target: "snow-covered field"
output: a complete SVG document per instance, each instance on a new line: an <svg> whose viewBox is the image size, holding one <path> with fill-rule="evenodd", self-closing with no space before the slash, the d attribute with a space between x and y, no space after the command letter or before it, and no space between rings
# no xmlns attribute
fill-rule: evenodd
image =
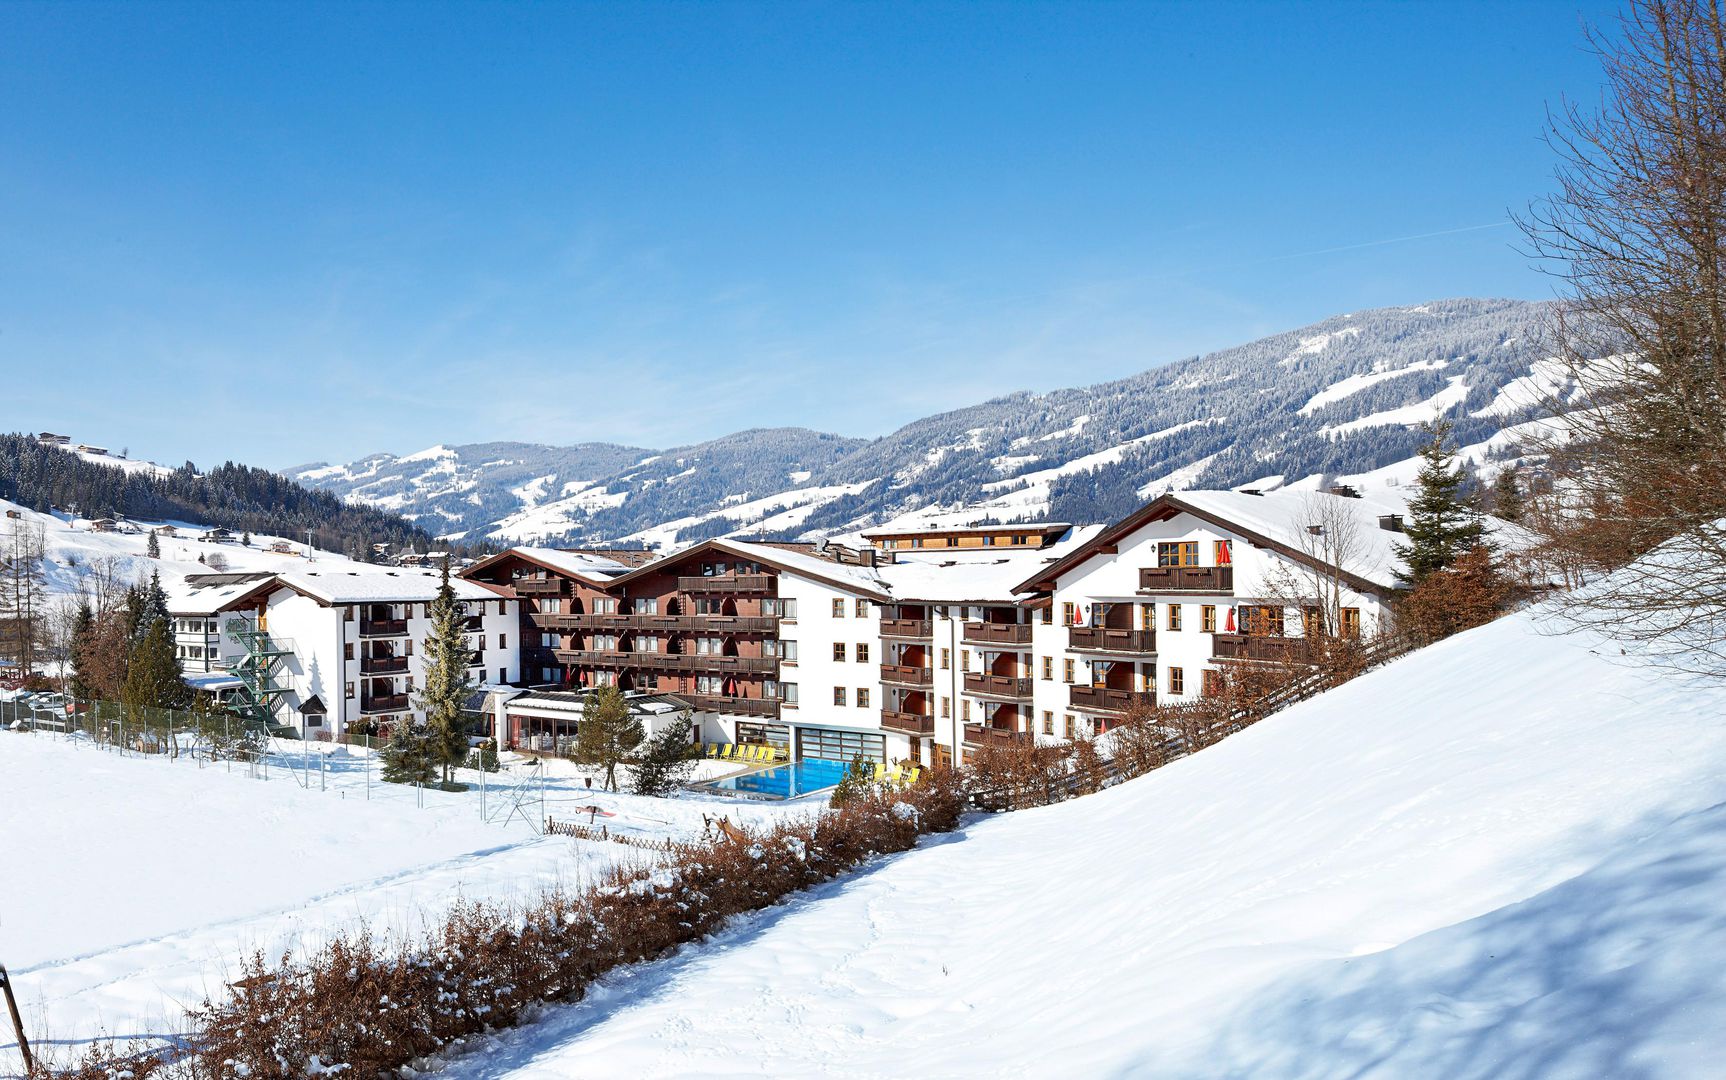
<svg viewBox="0 0 1726 1080"><path fill-rule="evenodd" d="M702 833L704 813L748 821L774 814L812 812L808 803L769 804L696 796L654 799L589 790L574 766L555 767L544 783L516 787L510 775L491 774L484 798L488 820L482 819L478 772L460 774L476 787L465 793L422 792L380 782L373 759L331 748L280 742L267 770L115 753L53 734L0 731L0 953L19 990L28 1035L68 1056L89 1038L173 1035L185 1008L220 990L239 959L255 948L271 955L363 922L380 934L410 933L458 899L521 900L559 884L578 884L617 861L652 857L637 847L541 836L525 819L591 820L618 831L647 836L690 838ZM19 1066L10 1032L0 1025L0 1076L14 1075ZM320 770L315 749L329 754Z"/></svg>
<svg viewBox="0 0 1726 1080"><path fill-rule="evenodd" d="M449 1074L482 1077L898 1076L1609 1077L1719 1077L1726 1050L1726 750L1726 687L1628 666L1613 643L1541 635L1530 617L1518 615L1414 655L1145 778L1085 799L983 821L740 925L712 943L613 977L602 991L448 1064Z"/></svg>

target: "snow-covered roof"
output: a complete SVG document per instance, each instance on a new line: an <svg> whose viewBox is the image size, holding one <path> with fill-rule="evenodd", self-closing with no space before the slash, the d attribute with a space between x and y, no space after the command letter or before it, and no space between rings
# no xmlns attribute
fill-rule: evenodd
<svg viewBox="0 0 1726 1080"><path fill-rule="evenodd" d="M589 552L573 551L539 547L513 547L511 551L566 574L603 581L627 573L632 567L612 558Z"/></svg>
<svg viewBox="0 0 1726 1080"><path fill-rule="evenodd" d="M1073 528L1055 544L1041 549L1015 549L1006 548L913 550L896 552L895 561L877 568L896 600L942 603L1015 603L1014 588L1018 583L1071 552L1103 530L1102 524Z"/></svg>
<svg viewBox="0 0 1726 1080"><path fill-rule="evenodd" d="M777 567L781 570L799 574L883 599L887 599L887 587L877 568L846 564L777 546L716 537L699 545ZM672 558L688 555L686 551Z"/></svg>
<svg viewBox="0 0 1726 1080"><path fill-rule="evenodd" d="M437 572L400 568L388 569L380 568L375 571L363 570L302 570L277 575L284 585L326 603L391 603L428 601L435 598L442 576ZM449 581L459 600L498 599L496 592L476 582L452 575Z"/></svg>
<svg viewBox="0 0 1726 1080"><path fill-rule="evenodd" d="M163 583L168 596L168 611L177 616L206 616L216 614L260 591L276 576L266 572L253 573L219 573L191 575L182 580L165 579Z"/></svg>
<svg viewBox="0 0 1726 1080"><path fill-rule="evenodd" d="M1378 520L1385 515L1406 515L1406 504L1399 499L1355 498L1322 492L1280 490L1253 496L1240 491L1197 490L1174 493L1171 501L1202 512L1299 551L1311 540L1307 527L1339 514L1356 523L1355 535L1340 569L1388 589L1398 586L1397 571L1402 565L1393 545L1408 542L1402 533L1381 528Z"/></svg>

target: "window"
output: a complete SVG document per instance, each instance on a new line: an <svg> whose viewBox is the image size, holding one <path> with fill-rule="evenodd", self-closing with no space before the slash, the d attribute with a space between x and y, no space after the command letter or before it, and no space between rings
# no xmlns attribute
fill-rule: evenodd
<svg viewBox="0 0 1726 1080"><path fill-rule="evenodd" d="M1168 692L1172 695L1184 695L1184 670L1180 667L1170 667L1167 674L1168 686Z"/></svg>
<svg viewBox="0 0 1726 1080"><path fill-rule="evenodd" d="M1303 637L1314 638L1322 636L1324 632L1324 622L1321 610L1315 607L1302 607L1300 611Z"/></svg>
<svg viewBox="0 0 1726 1080"><path fill-rule="evenodd" d="M944 696L940 699L941 703L941 714L942 718L951 718L951 698Z"/></svg>
<svg viewBox="0 0 1726 1080"><path fill-rule="evenodd" d="M501 650L507 648L507 634L499 632L498 637L498 648Z"/></svg>
<svg viewBox="0 0 1726 1080"><path fill-rule="evenodd" d="M845 618L845 603L843 598L835 598L831 601L832 613L833 618Z"/></svg>
<svg viewBox="0 0 1726 1080"><path fill-rule="evenodd" d="M1196 541L1184 541L1180 542L1159 542L1157 546L1159 567L1189 567L1198 565L1198 545Z"/></svg>
<svg viewBox="0 0 1726 1080"><path fill-rule="evenodd" d="M344 643L344 660L351 661L355 658L354 643Z"/></svg>
<svg viewBox="0 0 1726 1080"><path fill-rule="evenodd" d="M836 643L832 645L833 660L837 662L841 662L845 661L846 657L845 647L844 643Z"/></svg>
<svg viewBox="0 0 1726 1080"><path fill-rule="evenodd" d="M947 537L944 542L946 547L952 548L959 546L958 539L957 537Z"/></svg>
<svg viewBox="0 0 1726 1080"><path fill-rule="evenodd" d="M503 683L507 682L507 668L498 668L498 682Z"/></svg>
<svg viewBox="0 0 1726 1080"><path fill-rule="evenodd" d="M868 618L870 611L868 600L859 598L855 600L854 609L855 617L862 618Z"/></svg>
<svg viewBox="0 0 1726 1080"><path fill-rule="evenodd" d="M1341 633L1344 637L1357 638L1361 635L1361 624L1360 609L1356 607L1346 607L1340 609Z"/></svg>
<svg viewBox="0 0 1726 1080"><path fill-rule="evenodd" d="M942 670L946 670L950 669L950 649L945 647L940 650L940 663L939 665Z"/></svg>
<svg viewBox="0 0 1726 1080"><path fill-rule="evenodd" d="M349 681L344 683L345 697L351 699L355 697L355 682Z"/></svg>
<svg viewBox="0 0 1726 1080"><path fill-rule="evenodd" d="M837 706L843 706L847 704L847 690L843 687L835 687L833 690L833 704Z"/></svg>
<svg viewBox="0 0 1726 1080"><path fill-rule="evenodd" d="M801 757L849 763L860 757L867 762L885 762L886 756L884 735L818 728L805 728L797 732Z"/></svg>
<svg viewBox="0 0 1726 1080"><path fill-rule="evenodd" d="M1045 710L1042 714L1042 718L1043 734L1052 736L1054 733L1054 721L1052 711Z"/></svg>
<svg viewBox="0 0 1726 1080"><path fill-rule="evenodd" d="M969 721L971 717L971 703L970 699L966 698L961 700L961 717L962 721Z"/></svg>
<svg viewBox="0 0 1726 1080"><path fill-rule="evenodd" d="M1140 604L1140 621L1142 630L1151 631L1155 629L1155 603Z"/></svg>
<svg viewBox="0 0 1726 1080"><path fill-rule="evenodd" d="M794 706L798 703L798 684L793 682L781 682L779 686L779 698L783 703Z"/></svg>
<svg viewBox="0 0 1726 1080"><path fill-rule="evenodd" d="M1072 602L1064 602L1062 606L1062 626L1072 627L1075 623L1075 604Z"/></svg>
<svg viewBox="0 0 1726 1080"><path fill-rule="evenodd" d="M1042 678L1047 681L1053 681L1053 658L1045 655L1042 659Z"/></svg>
<svg viewBox="0 0 1726 1080"><path fill-rule="evenodd" d="M766 598L761 601L763 615L791 620L795 620L797 616L796 600L792 598ZM720 613L715 610L714 614Z"/></svg>
<svg viewBox="0 0 1726 1080"><path fill-rule="evenodd" d="M350 622L354 621L354 608L351 606L344 606L343 611L343 622Z"/></svg>
<svg viewBox="0 0 1726 1080"><path fill-rule="evenodd" d="M1221 672L1215 669L1207 668L1201 670L1201 684L1203 696L1214 696L1223 692L1223 681Z"/></svg>
<svg viewBox="0 0 1726 1080"><path fill-rule="evenodd" d="M1075 738L1075 717L1071 714L1064 714L1064 726L1065 738L1070 741Z"/></svg>
<svg viewBox="0 0 1726 1080"><path fill-rule="evenodd" d="M1053 621L1053 604L1049 603L1041 608L1040 613L1040 620L1043 625L1051 625Z"/></svg>
<svg viewBox="0 0 1726 1080"><path fill-rule="evenodd" d="M1065 683L1072 684L1075 680L1075 660L1068 658L1063 660L1063 678Z"/></svg>
<svg viewBox="0 0 1726 1080"><path fill-rule="evenodd" d="M794 640L770 639L764 642L764 655L771 657L775 656L787 663L795 664L798 658L798 643Z"/></svg>
<svg viewBox="0 0 1726 1080"><path fill-rule="evenodd" d="M970 672L970 663L971 651L963 649L961 651L961 672Z"/></svg>
<svg viewBox="0 0 1726 1080"><path fill-rule="evenodd" d="M856 693L856 703L859 708L868 708L870 704L870 692L869 688L857 688Z"/></svg>
<svg viewBox="0 0 1726 1080"><path fill-rule="evenodd" d="M1215 633L1217 629L1216 618L1216 605L1201 605L1201 630L1205 633Z"/></svg>
<svg viewBox="0 0 1726 1080"><path fill-rule="evenodd" d="M868 663L870 652L868 643L856 643L854 652L857 662L862 663Z"/></svg>
<svg viewBox="0 0 1726 1080"><path fill-rule="evenodd" d="M1232 540L1214 540L1214 566L1232 566Z"/></svg>
<svg viewBox="0 0 1726 1080"><path fill-rule="evenodd" d="M1166 626L1169 631L1179 632L1182 628L1183 605L1176 603L1167 604Z"/></svg>
<svg viewBox="0 0 1726 1080"><path fill-rule="evenodd" d="M1284 610L1279 606L1252 606L1243 608L1246 634L1265 636L1284 636Z"/></svg>

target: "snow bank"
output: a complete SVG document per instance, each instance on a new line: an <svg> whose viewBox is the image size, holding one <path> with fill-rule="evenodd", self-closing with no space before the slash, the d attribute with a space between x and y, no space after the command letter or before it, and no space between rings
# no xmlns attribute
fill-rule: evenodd
<svg viewBox="0 0 1726 1080"><path fill-rule="evenodd" d="M1726 872L1726 688L1627 666L1612 643L1540 635L1529 617L1513 617L1425 650L1142 779L1086 799L982 821L960 835L830 886L701 950L631 973L614 988L456 1062L461 1076L987 1075L1522 1076L1718 1076L1726 998L1716 976L1726 956L1726 920L1716 903Z"/></svg>

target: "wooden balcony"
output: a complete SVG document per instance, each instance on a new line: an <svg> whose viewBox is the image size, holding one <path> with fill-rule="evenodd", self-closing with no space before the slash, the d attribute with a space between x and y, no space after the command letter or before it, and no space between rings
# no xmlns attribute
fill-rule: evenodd
<svg viewBox="0 0 1726 1080"><path fill-rule="evenodd" d="M1075 709L1093 713L1101 712L1116 713L1125 712L1134 702L1155 705L1155 694L1148 692L1140 692L1093 686L1073 685L1070 689L1070 704Z"/></svg>
<svg viewBox="0 0 1726 1080"><path fill-rule="evenodd" d="M880 668L880 678L883 683L926 688L932 686L933 680L932 668L925 666L882 664Z"/></svg>
<svg viewBox="0 0 1726 1080"><path fill-rule="evenodd" d="M1215 567L1164 567L1142 568L1139 572L1139 592L1144 593L1200 593L1218 595L1233 595L1233 566Z"/></svg>
<svg viewBox="0 0 1726 1080"><path fill-rule="evenodd" d="M679 576L678 587L681 592L694 593L765 594L774 592L775 578L771 574L727 574L707 576Z"/></svg>
<svg viewBox="0 0 1726 1080"><path fill-rule="evenodd" d="M395 619L385 620L360 620L359 635L364 638L375 637L403 636L407 634L407 620Z"/></svg>
<svg viewBox="0 0 1726 1080"><path fill-rule="evenodd" d="M1301 663L1305 639L1278 636L1235 634L1212 634L1212 656L1217 659L1250 660L1284 663Z"/></svg>
<svg viewBox="0 0 1726 1080"><path fill-rule="evenodd" d="M671 632L688 631L708 631L738 633L777 633L779 620L773 616L671 615L569 614L529 613L529 619L533 624L545 629L564 630L632 630L655 629Z"/></svg>
<svg viewBox="0 0 1726 1080"><path fill-rule="evenodd" d="M906 619L890 619L882 618L879 624L879 632L882 637L895 638L928 639L932 637L933 629L932 620Z"/></svg>
<svg viewBox="0 0 1726 1080"><path fill-rule="evenodd" d="M532 577L523 577L512 580L511 584L518 596L542 596L553 597L565 595L568 583L566 579L559 577L536 578Z"/></svg>
<svg viewBox="0 0 1726 1080"><path fill-rule="evenodd" d="M362 657L360 661L360 670L363 675L382 675L406 672L408 668L409 658L405 656L381 657Z"/></svg>
<svg viewBox="0 0 1726 1080"><path fill-rule="evenodd" d="M1032 678L976 673L967 673L964 678L964 692L978 695L1015 700L1029 699L1033 692L1033 682Z"/></svg>
<svg viewBox="0 0 1726 1080"><path fill-rule="evenodd" d="M1028 733L976 724L965 724L963 740L965 745L976 748L1008 749L1032 744L1032 738Z"/></svg>
<svg viewBox="0 0 1726 1080"><path fill-rule="evenodd" d="M625 651L619 650L553 650L559 663L574 666L680 672L760 674L772 675L778 671L779 659L774 657L746 657L715 654L693 654Z"/></svg>
<svg viewBox="0 0 1726 1080"><path fill-rule="evenodd" d="M687 701L696 709L744 716L777 718L780 713L780 702L776 699L747 698L687 693L678 693L677 696Z"/></svg>
<svg viewBox="0 0 1726 1080"><path fill-rule="evenodd" d="M361 714L376 714L402 712L406 711L410 708L409 695L390 695L392 696L361 697Z"/></svg>
<svg viewBox="0 0 1726 1080"><path fill-rule="evenodd" d="M1007 645L1012 646L1029 645L1032 639L1032 625L1028 623L1010 623L966 622L963 627L962 638L966 643L988 645Z"/></svg>
<svg viewBox="0 0 1726 1080"><path fill-rule="evenodd" d="M882 709L882 727L888 730L915 735L931 736L934 732L934 720L932 716L894 710Z"/></svg>
<svg viewBox="0 0 1726 1080"><path fill-rule="evenodd" d="M1156 650L1155 630L1116 629L1105 627L1070 627L1068 631L1068 649L1076 651L1097 652L1118 655L1143 655L1154 654Z"/></svg>

